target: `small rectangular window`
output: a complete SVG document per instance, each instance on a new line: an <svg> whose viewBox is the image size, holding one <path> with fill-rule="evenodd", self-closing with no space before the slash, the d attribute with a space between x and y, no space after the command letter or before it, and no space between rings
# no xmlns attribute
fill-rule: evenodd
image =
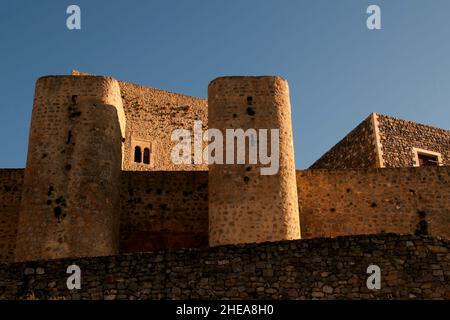
<svg viewBox="0 0 450 320"><path fill-rule="evenodd" d="M421 149L417 148L413 148L413 153L415 158L414 165L414 166L418 167L425 166L438 166L442 165L442 158L440 153L428 150Z"/></svg>
<svg viewBox="0 0 450 320"><path fill-rule="evenodd" d="M420 166L437 166L439 165L438 158L437 156L430 155L418 153L419 165Z"/></svg>

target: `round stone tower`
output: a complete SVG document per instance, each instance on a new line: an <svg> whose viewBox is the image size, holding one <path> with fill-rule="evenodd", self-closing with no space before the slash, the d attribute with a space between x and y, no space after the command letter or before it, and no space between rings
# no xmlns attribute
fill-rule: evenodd
<svg viewBox="0 0 450 320"><path fill-rule="evenodd" d="M90 76L50 76L41 78L37 81L36 86L29 141L27 164L25 172L22 201L19 217L16 251L16 261L71 257L109 255L118 254L119 236L119 193L122 156L122 143L125 121L119 85L117 81L110 78Z"/></svg>
<svg viewBox="0 0 450 320"><path fill-rule="evenodd" d="M234 148L234 165L228 162L209 164L208 196L209 200L209 242L211 246L233 244L298 239L300 238L300 228L291 120L289 90L287 81L279 77L264 76L260 77L223 77L213 80L208 87L208 128L218 129L223 133L224 159L229 151ZM237 139L233 143L228 138L227 129L242 129L245 133L257 132L257 141L249 135L245 142L245 164L238 164L237 156L239 152ZM279 155L278 159L273 159L272 164L278 169L263 173L270 165L262 161L260 156L263 142L267 142L268 148L266 154L275 154L275 144L271 144L271 139L276 137L276 128L279 133L278 145ZM250 148L259 148L257 164L250 162ZM267 129L265 137L263 129ZM279 170L277 164L275 160L279 161Z"/></svg>

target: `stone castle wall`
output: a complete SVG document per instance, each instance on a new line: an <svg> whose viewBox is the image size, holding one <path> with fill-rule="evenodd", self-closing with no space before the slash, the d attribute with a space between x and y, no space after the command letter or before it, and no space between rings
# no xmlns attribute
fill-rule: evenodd
<svg viewBox="0 0 450 320"><path fill-rule="evenodd" d="M259 244L223 246L201 249L189 249L105 257L43 261L0 265L0 299L450 299L450 241L427 237L389 235L353 236L330 239L310 239ZM77 264L81 269L81 289L69 291L66 286L68 265ZM381 268L381 290L368 290L366 283L368 278L367 269L372 264Z"/></svg>
<svg viewBox="0 0 450 320"><path fill-rule="evenodd" d="M398 168L335 170L315 170L297 171L298 200L300 211L300 222L303 238L328 237L373 233L390 232L409 234L428 232L432 236L450 237L450 196L448 186L450 182L450 167L423 167L419 168ZM208 173L204 171L190 172L122 172L120 195L120 253L149 251L185 247L203 247L208 245ZM1 262L9 262L13 261L17 226L17 220L21 195L23 170L0 170L0 187L2 203L0 210L0 249Z"/></svg>
<svg viewBox="0 0 450 320"><path fill-rule="evenodd" d="M413 148L418 148L440 153L442 156L442 165L450 165L450 131L421 124L410 121L398 119L383 115L378 115L378 119L380 136L380 141L384 163L386 167L406 167L415 165L415 158Z"/></svg>
<svg viewBox="0 0 450 320"><path fill-rule="evenodd" d="M212 81L208 88L208 106L209 126L223 133L228 129L241 129L245 131L249 129L265 129L268 136L262 137L260 131L256 132L258 143L249 138L245 139L245 164L237 164L237 147L235 138L233 164L224 163L232 141L228 141L225 136L221 145L224 152L222 164L209 164L208 186L209 190L209 245L232 244L296 239L300 237L294 157L289 90L287 81L278 77L221 77ZM279 129L279 170L271 175L262 175L262 168L267 167L258 156L256 164L249 164L249 146L261 147L261 142L265 143L271 139L271 129ZM267 153L271 152L269 147Z"/></svg>
<svg viewBox="0 0 450 320"><path fill-rule="evenodd" d="M0 262L8 262L14 260L16 241L18 214L20 206L23 180L23 169L2 169L0 172Z"/></svg>
<svg viewBox="0 0 450 320"><path fill-rule="evenodd" d="M422 167L414 168L355 169L351 170L310 170L297 172L297 183L299 199L300 217L303 238L324 237L333 237L343 235L368 234L384 232L390 232L402 234L427 233L433 236L450 238L450 167Z"/></svg>
<svg viewBox="0 0 450 320"><path fill-rule="evenodd" d="M312 165L311 165L309 169L333 169L366 168L372 168L377 166L377 156L375 140L375 132L373 123L372 115L367 118L328 151Z"/></svg>
<svg viewBox="0 0 450 320"><path fill-rule="evenodd" d="M164 249L174 249L184 247L204 247L208 245L208 227L207 172L201 171L179 172L128 172L124 171L121 178L120 199L120 253L140 252ZM23 184L23 169L1 169L0 177L0 263L14 262L15 254L18 220Z"/></svg>
<svg viewBox="0 0 450 320"><path fill-rule="evenodd" d="M204 171L190 171L186 172L122 172L121 202L120 252L124 253L131 252L139 252L186 247L204 247L208 245L208 173Z"/></svg>
<svg viewBox="0 0 450 320"><path fill-rule="evenodd" d="M182 128L193 131L195 121L202 121L204 131L208 127L207 100L146 87L126 82L119 82L126 119L126 139L124 145L124 155L123 170L141 171L158 170L170 171L177 170L207 170L207 164L190 164L175 165L171 159L171 149L177 142L171 142L171 135L173 130ZM134 162L134 146L139 146L143 149L147 147L150 149L150 164L138 163Z"/></svg>

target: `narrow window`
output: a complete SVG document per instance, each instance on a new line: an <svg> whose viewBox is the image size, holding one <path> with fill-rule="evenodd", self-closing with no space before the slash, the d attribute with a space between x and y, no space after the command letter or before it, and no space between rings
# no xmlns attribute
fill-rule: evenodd
<svg viewBox="0 0 450 320"><path fill-rule="evenodd" d="M414 166L418 167L421 166L441 166L442 164L442 157L440 153L432 151L417 148L413 148L413 153L415 158L415 162Z"/></svg>
<svg viewBox="0 0 450 320"><path fill-rule="evenodd" d="M145 148L144 150L143 159L143 163L146 164L150 164L150 152L149 148Z"/></svg>
<svg viewBox="0 0 450 320"><path fill-rule="evenodd" d="M142 159L142 157L141 148L138 146L136 146L134 150L134 162L139 163L141 163Z"/></svg>
<svg viewBox="0 0 450 320"><path fill-rule="evenodd" d="M419 166L438 166L439 164L438 157L433 155L418 153Z"/></svg>

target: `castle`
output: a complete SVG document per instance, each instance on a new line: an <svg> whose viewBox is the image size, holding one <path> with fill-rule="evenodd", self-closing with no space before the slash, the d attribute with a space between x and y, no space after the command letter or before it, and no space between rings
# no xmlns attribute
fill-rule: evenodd
<svg viewBox="0 0 450 320"><path fill-rule="evenodd" d="M40 78L36 85L26 170L0 170L1 194L0 258L2 262L113 255L162 249L193 248L221 245L375 233L424 234L450 238L450 190L449 186L450 138L449 131L373 113L306 171L295 171L288 81L278 77L222 77L211 82L208 88L208 100L177 94L103 77L73 71L70 76L49 76ZM170 156L172 147L171 132L178 128L192 129L195 121L202 121L204 128L278 128L280 132L280 169L276 175L260 176L258 165L196 164L174 164Z"/></svg>

